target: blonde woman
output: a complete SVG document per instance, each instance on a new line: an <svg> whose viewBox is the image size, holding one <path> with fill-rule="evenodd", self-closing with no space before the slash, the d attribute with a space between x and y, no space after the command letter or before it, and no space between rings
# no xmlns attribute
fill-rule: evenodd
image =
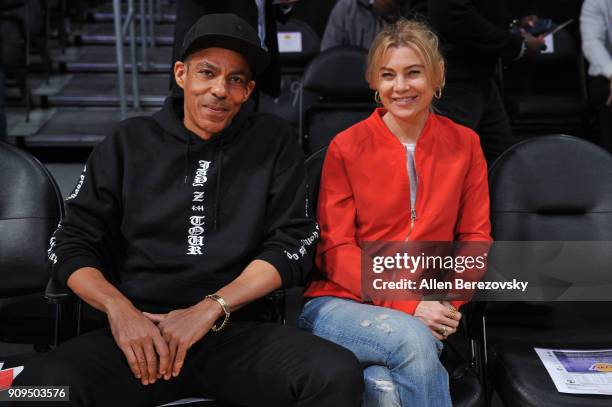
<svg viewBox="0 0 612 407"><path fill-rule="evenodd" d="M423 23L401 20L378 33L369 51L367 79L381 106L370 117L337 135L330 145L323 168L318 207L321 236L316 259L319 272L306 290L306 303L300 319L300 327L352 350L363 365L366 385L364 406L451 406L447 372L438 359L444 340L457 331L461 314L457 309L463 302L413 301L375 301L363 303L361 293L361 241L490 241L489 206L486 165L477 135L472 131L432 112L432 99L441 95L444 84L444 61L438 49L438 38Z"/></svg>

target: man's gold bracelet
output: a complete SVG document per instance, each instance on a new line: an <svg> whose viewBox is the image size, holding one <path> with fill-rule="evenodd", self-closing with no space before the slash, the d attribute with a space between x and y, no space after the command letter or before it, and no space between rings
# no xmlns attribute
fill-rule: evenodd
<svg viewBox="0 0 612 407"><path fill-rule="evenodd" d="M221 307L225 314L225 316L222 322L219 326L215 323L211 328L213 332L217 332L223 329L228 323L230 315L230 309L228 305L224 299L220 296L216 294L210 294L204 298L209 299L216 301Z"/></svg>

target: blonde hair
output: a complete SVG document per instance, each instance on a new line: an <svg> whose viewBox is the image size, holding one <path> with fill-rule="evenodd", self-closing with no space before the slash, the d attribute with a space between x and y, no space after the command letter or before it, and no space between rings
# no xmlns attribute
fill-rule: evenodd
<svg viewBox="0 0 612 407"><path fill-rule="evenodd" d="M376 36L369 50L367 61L366 80L372 89L376 89L379 78L378 73L385 54L389 48L394 47L408 46L415 50L422 58L426 75L431 81L436 89L442 89L445 83L444 76L444 60L439 50L439 41L437 36L425 23L417 21L404 19L401 19L396 22L387 26L380 32Z"/></svg>

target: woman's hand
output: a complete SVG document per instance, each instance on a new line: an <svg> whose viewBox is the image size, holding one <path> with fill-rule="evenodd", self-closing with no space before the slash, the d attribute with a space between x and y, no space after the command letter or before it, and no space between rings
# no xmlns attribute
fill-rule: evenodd
<svg viewBox="0 0 612 407"><path fill-rule="evenodd" d="M449 302L429 301L421 301L415 311L414 316L420 319L431 331L434 336L440 340L444 340L450 335L456 332L462 315Z"/></svg>

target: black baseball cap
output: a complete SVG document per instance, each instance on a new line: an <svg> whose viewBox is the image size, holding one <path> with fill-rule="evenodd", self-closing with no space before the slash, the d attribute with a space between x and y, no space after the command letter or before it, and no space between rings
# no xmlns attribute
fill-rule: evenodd
<svg viewBox="0 0 612 407"><path fill-rule="evenodd" d="M228 49L235 51L244 56L255 75L263 72L269 63L269 55L267 51L261 47L259 36L250 24L236 15L232 14L208 14L199 18L195 24L189 29L184 38L180 60L183 61L189 54L202 49L216 47Z"/></svg>

